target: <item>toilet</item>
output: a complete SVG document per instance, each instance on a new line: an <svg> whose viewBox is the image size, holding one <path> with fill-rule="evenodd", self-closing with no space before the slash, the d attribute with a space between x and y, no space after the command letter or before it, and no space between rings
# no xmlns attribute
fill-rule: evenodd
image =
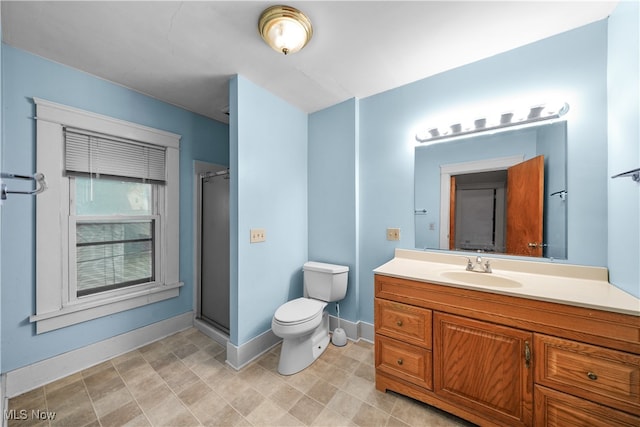
<svg viewBox="0 0 640 427"><path fill-rule="evenodd" d="M329 342L329 317L325 309L328 303L344 299L347 289L348 267L344 266L317 262L306 262L303 267L304 297L292 300L280 306L276 311L272 320L272 330L275 335L283 339L278 368L278 372L283 375L289 375L299 372L313 363L325 350Z"/></svg>

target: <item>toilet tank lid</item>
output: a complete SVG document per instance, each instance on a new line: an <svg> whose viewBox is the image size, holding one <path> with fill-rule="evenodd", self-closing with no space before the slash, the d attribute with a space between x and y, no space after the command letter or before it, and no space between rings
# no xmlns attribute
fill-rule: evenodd
<svg viewBox="0 0 640 427"><path fill-rule="evenodd" d="M338 265L318 262L310 261L303 264L303 271L314 271L326 273L331 273L335 274L339 273L348 272L349 268L348 266Z"/></svg>

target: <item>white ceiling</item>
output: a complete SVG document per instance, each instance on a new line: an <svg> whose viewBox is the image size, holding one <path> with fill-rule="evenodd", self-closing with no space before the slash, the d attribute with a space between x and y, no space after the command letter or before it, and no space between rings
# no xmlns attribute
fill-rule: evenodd
<svg viewBox="0 0 640 427"><path fill-rule="evenodd" d="M228 105L228 82L231 75L240 74L307 113L313 112L353 97L363 98L608 17L617 1L294 1L284 3L300 9L309 16L314 27L314 37L304 50L285 57L266 46L257 32L257 23L260 13L275 2L221 1L196 2L150 1L70 1L3 1L1 10L3 42L52 60L84 71L186 109L223 122L229 122L224 112Z"/></svg>

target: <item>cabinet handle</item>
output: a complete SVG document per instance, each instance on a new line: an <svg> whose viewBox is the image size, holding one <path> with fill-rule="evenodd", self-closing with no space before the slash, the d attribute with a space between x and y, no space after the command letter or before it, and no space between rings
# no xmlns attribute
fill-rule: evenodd
<svg viewBox="0 0 640 427"><path fill-rule="evenodd" d="M403 321L401 320L397 320L396 324L397 324L398 327L401 327L403 325Z"/></svg>
<svg viewBox="0 0 640 427"><path fill-rule="evenodd" d="M531 352L530 345L528 341L525 341L525 364L528 369L530 367L531 359Z"/></svg>
<svg viewBox="0 0 640 427"><path fill-rule="evenodd" d="M398 365L403 365L403 359L398 359L397 362Z"/></svg>
<svg viewBox="0 0 640 427"><path fill-rule="evenodd" d="M598 377L595 373L591 372L589 372L588 371L587 376L590 380L597 380L598 378Z"/></svg>

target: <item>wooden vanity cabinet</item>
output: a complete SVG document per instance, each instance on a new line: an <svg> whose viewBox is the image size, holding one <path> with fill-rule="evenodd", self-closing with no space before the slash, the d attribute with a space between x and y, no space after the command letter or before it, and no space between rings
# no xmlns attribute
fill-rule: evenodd
<svg viewBox="0 0 640 427"><path fill-rule="evenodd" d="M482 426L640 426L640 317L467 289L397 278L375 274L375 346L376 388L381 391L392 390L439 408Z"/></svg>

